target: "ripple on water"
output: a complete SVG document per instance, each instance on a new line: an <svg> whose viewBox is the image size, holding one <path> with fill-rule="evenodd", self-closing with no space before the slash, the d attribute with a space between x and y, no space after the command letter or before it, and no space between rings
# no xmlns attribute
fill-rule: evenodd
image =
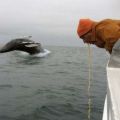
<svg viewBox="0 0 120 120"><path fill-rule="evenodd" d="M0 120L14 120L14 118L7 116L0 116Z"/></svg>
<svg viewBox="0 0 120 120"><path fill-rule="evenodd" d="M69 120L78 119L80 117L81 111L76 109L72 104L73 103L66 103L64 104L58 104L48 105L44 105L40 107L38 107L30 114L24 115L24 114L19 116L19 117L16 118L16 120L62 120L60 119L64 120L68 120L68 115L69 117L70 115Z"/></svg>
<svg viewBox="0 0 120 120"><path fill-rule="evenodd" d="M0 89L11 88L13 88L13 85L9 84L2 84L1 86L0 84Z"/></svg>

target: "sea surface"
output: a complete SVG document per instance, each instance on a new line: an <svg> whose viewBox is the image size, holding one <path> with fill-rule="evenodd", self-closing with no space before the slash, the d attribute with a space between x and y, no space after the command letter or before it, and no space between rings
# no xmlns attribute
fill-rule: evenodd
<svg viewBox="0 0 120 120"><path fill-rule="evenodd" d="M36 57L32 57L23 55L18 52L13 52L2 54L0 54L0 120L87 120L88 112L88 65L89 67L88 60L88 49L85 47L64 47L50 46L46 46L46 49L50 50L52 53L42 58ZM91 120L102 120L103 107L106 93L106 68L107 62L109 58L104 50L95 48L92 48L92 69L91 94L92 103L91 106Z"/></svg>

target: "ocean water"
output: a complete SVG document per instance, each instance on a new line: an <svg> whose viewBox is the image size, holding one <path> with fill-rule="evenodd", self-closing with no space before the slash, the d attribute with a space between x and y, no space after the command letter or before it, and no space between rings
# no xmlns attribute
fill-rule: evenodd
<svg viewBox="0 0 120 120"><path fill-rule="evenodd" d="M84 47L78 48L80 47L64 47L46 46L47 49L52 53L45 57L41 58L37 57L23 56L18 53L20 52L13 52L4 54L0 54L0 120L87 120L88 112L87 114L88 108L88 95L87 91L88 85L88 49ZM105 51L101 49L92 48L92 71L91 94L92 103L91 108L91 120L101 120L102 118L103 108L106 91L106 67L108 59Z"/></svg>

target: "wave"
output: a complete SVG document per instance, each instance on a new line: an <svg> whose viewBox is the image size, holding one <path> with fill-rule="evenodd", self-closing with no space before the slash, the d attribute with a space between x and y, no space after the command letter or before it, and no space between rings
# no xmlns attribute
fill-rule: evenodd
<svg viewBox="0 0 120 120"><path fill-rule="evenodd" d="M9 88L11 88L14 87L10 84L2 84L4 85L0 85L0 89Z"/></svg>

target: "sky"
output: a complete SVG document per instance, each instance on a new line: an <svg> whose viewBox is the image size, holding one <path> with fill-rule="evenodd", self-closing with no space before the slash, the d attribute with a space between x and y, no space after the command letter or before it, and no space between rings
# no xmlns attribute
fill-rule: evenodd
<svg viewBox="0 0 120 120"><path fill-rule="evenodd" d="M88 18L99 21L100 20L108 18L116 19L120 19L120 12L119 14L120 9L119 4L120 6L120 0L0 0L0 41L2 42L6 42L11 40L12 39L31 35L33 40L38 41L45 45L70 46L84 46L83 42L78 36L76 32L78 23L80 18Z"/></svg>

